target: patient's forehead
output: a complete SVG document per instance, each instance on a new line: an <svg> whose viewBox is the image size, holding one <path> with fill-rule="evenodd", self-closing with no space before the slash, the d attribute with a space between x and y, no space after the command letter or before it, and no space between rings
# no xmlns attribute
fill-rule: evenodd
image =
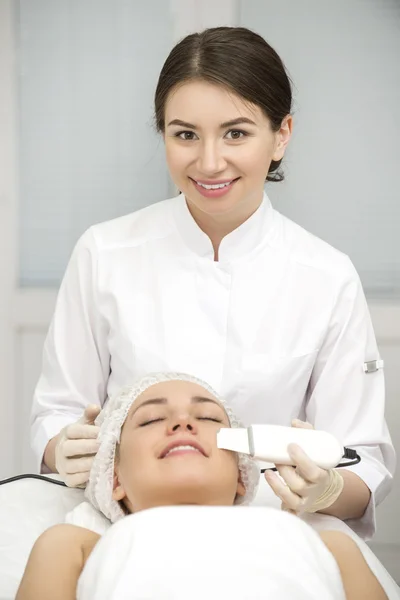
<svg viewBox="0 0 400 600"><path fill-rule="evenodd" d="M132 416L142 405L155 404L173 406L186 406L190 404L208 404L213 406L215 410L221 410L226 415L225 407L217 397L200 385L195 383L181 380L174 380L170 381L160 382L149 387L138 396L130 409L129 414Z"/></svg>
<svg viewBox="0 0 400 600"><path fill-rule="evenodd" d="M165 397L169 400L180 399L178 400L187 399L189 402L192 397L202 397L217 401L219 405L221 405L217 398L200 385L195 383L182 380L173 380L171 381L159 382L149 387L136 399L135 404L138 404L150 398L161 397Z"/></svg>

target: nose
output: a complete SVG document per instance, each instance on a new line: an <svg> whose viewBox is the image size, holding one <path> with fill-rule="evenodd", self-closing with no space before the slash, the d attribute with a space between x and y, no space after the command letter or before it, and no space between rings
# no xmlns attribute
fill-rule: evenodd
<svg viewBox="0 0 400 600"><path fill-rule="evenodd" d="M170 435L181 432L189 432L196 435L198 430L196 422L190 415L182 414L171 419L168 425L168 434Z"/></svg>
<svg viewBox="0 0 400 600"><path fill-rule="evenodd" d="M199 173L209 176L213 176L224 171L226 167L226 160L223 155L222 149L219 145L217 141L211 140L206 140L199 146L198 167Z"/></svg>

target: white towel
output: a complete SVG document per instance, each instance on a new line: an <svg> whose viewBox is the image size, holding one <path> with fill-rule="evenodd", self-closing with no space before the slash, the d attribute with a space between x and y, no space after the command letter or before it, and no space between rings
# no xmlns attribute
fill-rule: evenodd
<svg viewBox="0 0 400 600"><path fill-rule="evenodd" d="M77 593L77 600L185 600L227 600L253 600L271 597L277 600L346 600L338 567L333 557L314 530L294 516L271 508L245 507L200 507L169 507L147 510L125 518L113 525L95 547L80 578Z"/></svg>
<svg viewBox="0 0 400 600"><path fill-rule="evenodd" d="M83 501L66 514L65 523L71 524L85 528L95 532L101 535L105 534L107 530L111 527L111 523L102 513L97 510L87 501Z"/></svg>
<svg viewBox="0 0 400 600"><path fill-rule="evenodd" d="M400 600L400 588L364 541L359 538L345 523L336 518L325 515L314 514L304 516L303 520L316 531L337 530L349 535L357 544L371 570L377 578L385 591L389 600ZM66 522L89 529L103 536L112 525L106 517L85 500L66 515ZM123 520L124 526L120 529L116 529L114 525L112 537L107 538L107 548L111 548L114 543L118 549L118 561L125 560L122 555L122 545L128 540L130 544L133 539L133 528L135 532L136 547L143 528L141 524L145 514L149 512L152 516L156 511L145 511L145 513L138 513L135 518L127 517ZM259 507L255 509L267 511L263 519L268 519L269 523L276 518L277 513L282 514L277 508L264 508ZM150 522L145 521L149 532L157 531L156 527L160 518L151 516ZM236 546L240 548L244 540L242 532L237 530L236 538ZM194 510L204 518L204 507L192 507L190 510ZM240 516L249 523L254 524L253 516ZM244 507L240 509L251 515L254 508ZM205 531L215 532L211 528L211 524L205 523ZM194 518L190 528L199 528ZM105 574L106 578L112 578L107 567ZM185 510L184 507L174 507L180 513ZM290 527L294 526L293 520L290 516ZM286 536L286 544L291 542ZM121 570L118 562L117 572ZM242 543L237 541L242 536ZM230 507L226 507L229 515ZM152 536L153 532L145 534ZM178 523L182 522L179 517Z"/></svg>

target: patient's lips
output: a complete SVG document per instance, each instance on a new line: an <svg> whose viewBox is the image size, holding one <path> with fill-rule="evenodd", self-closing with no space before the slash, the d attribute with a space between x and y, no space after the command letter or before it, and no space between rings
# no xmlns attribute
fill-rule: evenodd
<svg viewBox="0 0 400 600"><path fill-rule="evenodd" d="M188 439L177 439L168 444L164 449L161 454L159 458L164 458L172 456L176 456L184 454L194 454L192 455L201 454L207 456L206 452L200 444L196 440Z"/></svg>

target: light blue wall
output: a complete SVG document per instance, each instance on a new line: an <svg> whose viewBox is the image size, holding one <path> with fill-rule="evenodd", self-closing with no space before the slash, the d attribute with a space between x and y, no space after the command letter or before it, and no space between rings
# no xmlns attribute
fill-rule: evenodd
<svg viewBox="0 0 400 600"><path fill-rule="evenodd" d="M240 5L240 24L253 29L265 37L283 58L295 83L295 135L284 166L288 181L282 185L269 185L267 189L277 208L317 235L349 254L359 271L369 296L400 296L400 62L400 2L393 0L278 0L241 0Z"/></svg>
<svg viewBox="0 0 400 600"><path fill-rule="evenodd" d="M172 44L173 28L168 1L98 0L19 0L20 182L20 282L25 286L58 285L77 237L93 223L124 214L168 196L168 178L162 142L154 132L152 117L153 95L159 71ZM400 194L397 180L400 166L400 4L392 0L338 0L334 3L327 0L239 0L239 23L260 32L282 56L295 83L295 134L284 164L287 182L266 187L276 207L303 226L350 255L360 273L369 297L400 297Z"/></svg>
<svg viewBox="0 0 400 600"><path fill-rule="evenodd" d="M153 97L159 71L172 45L172 28L167 1L135 2L128 0L19 0L19 22L20 174L20 281L23 286L39 286L58 285L74 244L81 233L92 224L127 213L168 196L168 179L162 142L153 128Z"/></svg>

